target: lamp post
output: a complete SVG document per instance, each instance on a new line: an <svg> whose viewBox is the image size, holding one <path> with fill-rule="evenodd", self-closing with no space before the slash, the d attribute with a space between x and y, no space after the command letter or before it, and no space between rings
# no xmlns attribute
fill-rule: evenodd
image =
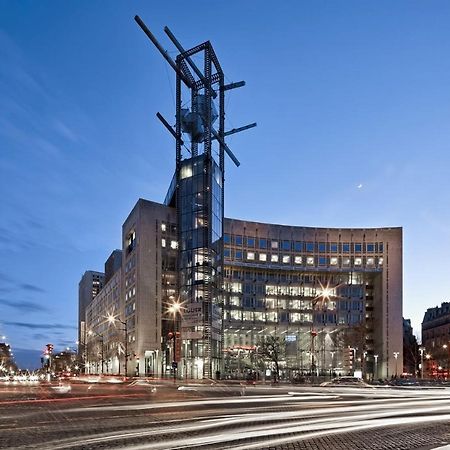
<svg viewBox="0 0 450 450"><path fill-rule="evenodd" d="M89 330L88 333L89 337L90 336L94 335L100 338L101 346L101 369L102 375L104 372L104 340L103 335L100 334L92 330Z"/></svg>
<svg viewBox="0 0 450 450"><path fill-rule="evenodd" d="M398 360L399 352L393 352L393 353L395 360L395 376L397 379L398 373Z"/></svg>
<svg viewBox="0 0 450 450"><path fill-rule="evenodd" d="M177 315L179 312L181 307L180 303L176 302L173 302L168 309L168 312L172 315L173 323L173 359L172 363L173 371L173 377L174 383L176 382L177 372L177 367L178 363L176 353L176 347L177 325Z"/></svg>
<svg viewBox="0 0 450 450"><path fill-rule="evenodd" d="M120 323L125 327L120 329L125 332L125 343L124 347L125 353L125 378L127 375L127 371L128 363L127 365L128 357L128 331L127 322L120 319L111 315L108 315L107 319L110 324L115 324L116 320Z"/></svg>
<svg viewBox="0 0 450 450"><path fill-rule="evenodd" d="M432 356L430 355L432 354L427 353L425 356L428 362L430 360ZM429 364L427 361L427 367L429 372ZM429 378L429 375L428 376Z"/></svg>
<svg viewBox="0 0 450 450"><path fill-rule="evenodd" d="M442 347L447 354L447 358L446 373L446 378L448 378L449 364L449 353L447 351L448 345L446 344L445 343Z"/></svg>
<svg viewBox="0 0 450 450"><path fill-rule="evenodd" d="M421 360L421 367L420 365L421 373L421 378L423 381L423 368L424 360L423 358L425 349L422 347L419 348L419 349Z"/></svg>
<svg viewBox="0 0 450 450"><path fill-rule="evenodd" d="M336 352L334 351L330 351L331 357L331 366L330 375L330 379L332 379L332 375L334 370L334 356Z"/></svg>

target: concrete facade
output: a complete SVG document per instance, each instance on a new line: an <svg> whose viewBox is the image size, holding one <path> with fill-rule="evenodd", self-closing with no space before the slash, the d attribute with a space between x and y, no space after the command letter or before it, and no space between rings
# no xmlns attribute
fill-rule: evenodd
<svg viewBox="0 0 450 450"><path fill-rule="evenodd" d="M256 348L267 335L282 336L287 342L283 373L287 378L299 372L323 374L330 370L346 373L360 369L368 377L389 377L401 371L402 351L402 228L351 229L310 228L224 219L224 278L222 336L224 358L221 371L223 375L243 377L250 370L265 370L256 359ZM175 325L167 309L177 296L177 250L176 209L140 198L122 227L123 251L122 266L88 308L87 327L103 337L108 354L108 373L124 373L124 328L117 320L114 333L105 318L112 315L127 325L128 375L170 376L174 349L169 336ZM178 363L178 377L201 378L201 361L188 361L189 336L180 335L181 357ZM363 336L359 341L344 339L342 330L364 328ZM121 299L114 304L107 300L114 279Z"/></svg>

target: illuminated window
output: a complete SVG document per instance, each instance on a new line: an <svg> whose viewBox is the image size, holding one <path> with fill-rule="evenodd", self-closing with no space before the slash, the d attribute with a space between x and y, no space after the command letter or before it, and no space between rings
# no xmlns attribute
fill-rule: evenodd
<svg viewBox="0 0 450 450"><path fill-rule="evenodd" d="M300 256L295 256L294 262L296 263L294 264L302 264L302 257Z"/></svg>
<svg viewBox="0 0 450 450"><path fill-rule="evenodd" d="M336 257L331 257L330 260L330 265L334 266L338 265L338 258Z"/></svg>
<svg viewBox="0 0 450 450"><path fill-rule="evenodd" d="M355 257L354 264L356 266L361 266L362 264L362 258L357 257L356 259Z"/></svg>
<svg viewBox="0 0 450 450"><path fill-rule="evenodd" d="M178 244L177 241L173 240L171 240L171 242L170 246L172 249L176 249L178 248Z"/></svg>
<svg viewBox="0 0 450 450"><path fill-rule="evenodd" d="M367 257L367 265L369 266L373 266L374 264L374 259L373 257L369 257L368 259Z"/></svg>
<svg viewBox="0 0 450 450"><path fill-rule="evenodd" d="M192 177L193 173L191 164L187 164L183 166L182 167L180 173L180 178L183 179L187 178Z"/></svg>
<svg viewBox="0 0 450 450"><path fill-rule="evenodd" d="M282 262L285 264L289 264L290 262L290 256L288 255L283 255L282 258Z"/></svg>
<svg viewBox="0 0 450 450"><path fill-rule="evenodd" d="M247 252L247 259L250 260L254 260L255 258L255 253L253 252Z"/></svg>
<svg viewBox="0 0 450 450"><path fill-rule="evenodd" d="M343 261L343 265L345 266L349 266L350 264L350 258L344 258Z"/></svg>
<svg viewBox="0 0 450 450"><path fill-rule="evenodd" d="M163 238L161 241L162 248L163 246L165 249L166 245L166 239Z"/></svg>
<svg viewBox="0 0 450 450"><path fill-rule="evenodd" d="M259 256L259 260L264 262L267 261L267 254L263 253L260 253Z"/></svg>
<svg viewBox="0 0 450 450"><path fill-rule="evenodd" d="M307 265L312 266L314 265L314 257L310 256L308 256L306 261Z"/></svg>
<svg viewBox="0 0 450 450"><path fill-rule="evenodd" d="M383 257L380 257L378 261L380 267L381 266L383 265Z"/></svg>
<svg viewBox="0 0 450 450"><path fill-rule="evenodd" d="M165 232L166 230L166 225L167 224L163 223L161 225L161 231Z"/></svg>
<svg viewBox="0 0 450 450"><path fill-rule="evenodd" d="M278 241L271 241L271 248L273 249L277 249L278 247Z"/></svg>
<svg viewBox="0 0 450 450"><path fill-rule="evenodd" d="M271 262L278 262L278 255L276 254L272 254L271 257Z"/></svg>

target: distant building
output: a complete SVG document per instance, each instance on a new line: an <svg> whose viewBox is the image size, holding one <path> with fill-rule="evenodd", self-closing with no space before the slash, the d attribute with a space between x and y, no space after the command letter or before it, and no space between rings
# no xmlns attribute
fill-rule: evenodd
<svg viewBox="0 0 450 450"><path fill-rule="evenodd" d="M85 323L86 309L92 300L99 293L103 286L105 274L100 272L92 271L86 271L82 277L79 283L78 310L78 343L79 352L84 352L85 338Z"/></svg>
<svg viewBox="0 0 450 450"><path fill-rule="evenodd" d="M428 308L424 316L422 324L422 345L430 352L440 349L444 345L448 345L450 340L450 302L444 302L439 306Z"/></svg>
<svg viewBox="0 0 450 450"><path fill-rule="evenodd" d="M413 328L412 328L410 319L403 319L403 372L411 374L416 376L420 360L419 349L416 337L413 333Z"/></svg>
<svg viewBox="0 0 450 450"><path fill-rule="evenodd" d="M0 343L0 376L11 372L17 370L17 367L14 360L12 350L9 344L5 343Z"/></svg>

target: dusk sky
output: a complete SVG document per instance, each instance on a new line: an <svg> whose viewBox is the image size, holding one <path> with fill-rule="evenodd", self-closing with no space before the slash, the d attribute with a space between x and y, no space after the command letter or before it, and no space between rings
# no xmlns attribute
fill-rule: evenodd
<svg viewBox="0 0 450 450"><path fill-rule="evenodd" d="M14 349L41 350L48 341L58 348L75 346L77 331L78 283L85 270L101 270L112 249L121 247L121 225L139 197L162 202L174 171L174 141L154 115L158 111L174 123L174 73L133 20L138 13L172 56L177 53L162 30L166 24L186 48L210 39L229 81L246 80L247 87L230 92L227 103L227 124L230 129L256 121L259 127L229 138L228 143L243 164L238 169L227 159L225 212L228 217L285 224L332 227L404 227L404 317L411 319L417 334L426 308L450 299L450 175L450 3L446 1L278 1L198 1L88 1L0 1L0 335L6 335Z"/></svg>

